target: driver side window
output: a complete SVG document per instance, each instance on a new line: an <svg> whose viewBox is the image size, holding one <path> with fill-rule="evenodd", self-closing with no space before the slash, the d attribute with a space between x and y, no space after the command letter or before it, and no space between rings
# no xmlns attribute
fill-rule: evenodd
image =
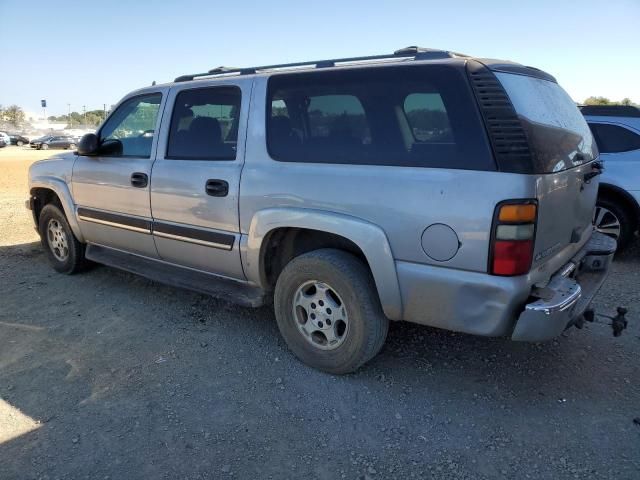
<svg viewBox="0 0 640 480"><path fill-rule="evenodd" d="M157 118L162 97L160 92L131 98L118 107L118 108L101 129L99 137L103 156L116 156L150 158L151 154L151 149L156 126Z"/></svg>

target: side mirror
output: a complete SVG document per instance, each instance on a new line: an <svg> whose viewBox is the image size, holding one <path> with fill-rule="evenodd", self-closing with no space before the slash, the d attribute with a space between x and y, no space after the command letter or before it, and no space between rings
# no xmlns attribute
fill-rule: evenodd
<svg viewBox="0 0 640 480"><path fill-rule="evenodd" d="M90 156L97 155L99 148L99 140L97 136L93 133L88 133L83 136L79 141L77 149L78 155L86 156Z"/></svg>

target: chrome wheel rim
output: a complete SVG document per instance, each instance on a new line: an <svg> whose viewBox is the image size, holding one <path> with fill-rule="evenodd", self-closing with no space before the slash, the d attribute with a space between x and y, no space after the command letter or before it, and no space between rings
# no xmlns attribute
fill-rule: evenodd
<svg viewBox="0 0 640 480"><path fill-rule="evenodd" d="M331 286L322 282L313 280L304 283L296 291L293 297L293 314L297 328L305 340L316 348L323 350L334 350L344 343L349 330L349 321L345 304L341 298Z"/></svg>
<svg viewBox="0 0 640 480"><path fill-rule="evenodd" d="M619 219L613 212L606 208L601 206L596 206L594 214L594 223L596 231L612 237L617 240L620 236L621 230L621 225Z"/></svg>
<svg viewBox="0 0 640 480"><path fill-rule="evenodd" d="M56 259L62 262L66 261L69 255L69 250L67 236L65 231L59 221L55 219L50 219L48 223L47 230L48 243L51 251Z"/></svg>

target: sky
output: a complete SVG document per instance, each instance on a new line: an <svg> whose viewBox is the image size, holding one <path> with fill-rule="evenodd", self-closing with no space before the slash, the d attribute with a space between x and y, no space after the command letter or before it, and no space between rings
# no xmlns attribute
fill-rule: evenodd
<svg viewBox="0 0 640 480"><path fill-rule="evenodd" d="M0 105L17 104L30 113L41 114L40 99L48 100L47 115L66 115L69 103L74 111L108 108L131 90L158 82L168 82L178 75L204 71L217 66L246 66L386 53L411 45L451 50L475 56L512 60L542 69L554 75L575 101L582 101L589 96L604 96L617 101L627 96L640 104L640 0L483 0L413 1L305 0L148 1L78 1L0 0L0 38L4 59L0 64Z"/></svg>

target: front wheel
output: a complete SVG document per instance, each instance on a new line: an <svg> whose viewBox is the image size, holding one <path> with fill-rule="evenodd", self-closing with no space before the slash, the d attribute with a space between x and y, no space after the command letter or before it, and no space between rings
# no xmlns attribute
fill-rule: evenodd
<svg viewBox="0 0 640 480"><path fill-rule="evenodd" d="M50 147L46 144L41 144L39 148L43 150L46 150Z"/></svg>
<svg viewBox="0 0 640 480"><path fill-rule="evenodd" d="M295 258L285 266L276 283L274 306L278 327L288 346L301 361L314 368L334 374L343 374L353 372L376 355L383 346L388 330L388 320L382 311L374 281L367 266L355 256L344 251L331 249L321 249L304 254Z"/></svg>
<svg viewBox="0 0 640 480"><path fill-rule="evenodd" d="M24 142L20 140L19 139L16 143L16 145L20 147L24 145Z"/></svg>
<svg viewBox="0 0 640 480"><path fill-rule="evenodd" d="M85 246L77 240L72 231L63 212L56 206L52 204L47 204L43 208L40 214L39 221L39 231L42 244L47 254L49 261L55 270L61 273L70 274L76 273L82 269L85 263Z"/></svg>
<svg viewBox="0 0 640 480"><path fill-rule="evenodd" d="M69 149L71 150L75 150L76 149L76 145L72 143L72 144L69 145Z"/></svg>

